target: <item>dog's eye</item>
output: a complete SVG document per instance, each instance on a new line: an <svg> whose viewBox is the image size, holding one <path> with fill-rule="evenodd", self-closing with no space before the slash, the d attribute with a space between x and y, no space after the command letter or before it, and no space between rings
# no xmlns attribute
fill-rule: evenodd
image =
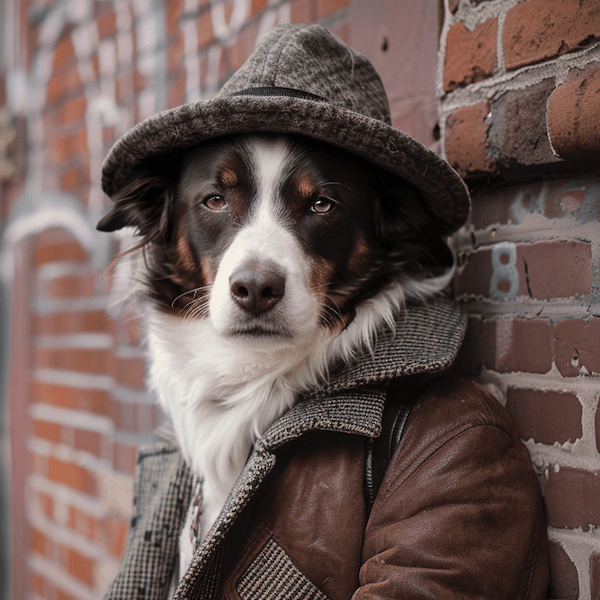
<svg viewBox="0 0 600 600"><path fill-rule="evenodd" d="M216 195L215 196L211 196L205 199L203 203L206 207L212 210L221 210L226 207L226 202L224 198L220 196Z"/></svg>
<svg viewBox="0 0 600 600"><path fill-rule="evenodd" d="M311 206L310 208L312 212L321 214L329 212L333 209L335 204L334 201L326 197L319 197Z"/></svg>

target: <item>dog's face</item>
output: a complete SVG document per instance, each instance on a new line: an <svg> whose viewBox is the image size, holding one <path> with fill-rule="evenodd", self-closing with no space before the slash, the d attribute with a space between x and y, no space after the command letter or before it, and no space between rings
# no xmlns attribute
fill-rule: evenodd
<svg viewBox="0 0 600 600"><path fill-rule="evenodd" d="M427 213L410 187L396 184L393 191L363 161L329 146L297 137L263 135L226 138L208 142L172 160L170 176L163 164L161 176L142 174L119 198L114 210L98 225L101 230L113 230L126 225L135 225L143 237L147 259L147 293L161 310L196 319L207 319L218 336L253 343L290 344L309 338L319 326L338 330L350 323L358 303L378 292L392 278L413 276L416 270L443 266L447 259Z"/></svg>

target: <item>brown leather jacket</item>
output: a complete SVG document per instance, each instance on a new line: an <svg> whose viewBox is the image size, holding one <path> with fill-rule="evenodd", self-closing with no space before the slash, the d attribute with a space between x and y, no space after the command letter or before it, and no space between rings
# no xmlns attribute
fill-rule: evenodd
<svg viewBox="0 0 600 600"><path fill-rule="evenodd" d="M412 410L399 446L389 467L367 521L363 488L365 472L365 437L377 434L389 381L381 376L388 357L397 363L402 352L390 348L404 342L387 340L384 354L376 354L354 372L333 380L327 389L295 406L257 442L255 450L215 525L199 549L178 588L175 598L290 600L434 599L537 600L545 598L548 577L546 529L539 487L527 453L503 407L483 388L469 381L443 376L430 385ZM177 539L190 495L192 477L173 441L165 441L141 452L136 475L134 518L120 571L105 598L165 598L177 558ZM416 335L402 357L403 369L413 373L420 337ZM446 319L436 331L437 341L459 325Z"/></svg>

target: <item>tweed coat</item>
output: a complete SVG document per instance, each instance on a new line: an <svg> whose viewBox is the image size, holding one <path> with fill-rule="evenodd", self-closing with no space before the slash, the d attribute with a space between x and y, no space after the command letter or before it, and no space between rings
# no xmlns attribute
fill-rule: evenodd
<svg viewBox="0 0 600 600"><path fill-rule="evenodd" d="M338 493L339 505L330 509L334 542L325 539L327 525L309 526L303 537L314 547L300 560L318 581L311 581L273 537L273 531L289 529L295 538L296 521L318 518L321 508L312 513L304 512L305 490L294 492L295 468L307 469L301 459L285 464L286 449L303 447L318 459L321 449L334 448L332 457L348 452L352 480L363 476L364 462L354 458L363 454L364 440L380 435L383 410L389 382L408 375L445 370L453 362L465 332L465 318L450 300L438 300L428 305L410 308L399 320L397 334L381 334L373 351L349 367L334 373L327 383L305 395L258 440L219 517L203 541L175 593L175 599L200 599L233 598L245 600L318 600L349 598L360 585L355 598L491 598L466 591L486 588L469 584L469 571L475 580L482 575L467 565L459 575L459 594L445 594L440 569L425 568L431 542L440 526L433 511L428 532L427 515L433 506L417 510L425 520L412 529L400 528L400 539L422 537L413 549L407 539L398 545L406 556L396 560L425 561L411 570L406 583L393 583L398 579L385 563L393 557L395 548L387 548L394 529L377 523L390 507L377 498L369 522L362 513L354 525L346 514L354 504L360 514L364 511L361 482L347 481L352 497ZM130 599L166 600L178 558L178 537L188 509L194 478L167 428L157 443L140 451L135 475L133 518L120 570L106 593L105 600ZM545 530L537 485L524 447L516 450L529 489L523 494L515 493L514 504L532 503L531 508L501 507L500 513L514 510L516 520L523 513L523 529L513 523L511 537L488 541L501 547L485 557L502 573L503 565L494 563L495 559L524 562L524 567L506 564L507 574L520 581L509 583L508 589L520 590L511 598L542 599L547 579ZM283 468L290 486L282 480L278 494L284 498L290 487L301 509L283 512L286 524L279 526L275 515L262 516L254 529L243 521L251 506L270 496L274 474ZM453 407L439 403L438 415L456 420L439 429L448 440L474 426L466 422L461 405L470 401L455 394L455 384L443 384L438 395L454 394ZM499 445L503 446L508 430L510 447L519 443L504 416L494 416L501 408L494 399L475 417L491 431L501 430ZM428 449L439 459L428 486L435 487L437 477L455 458ZM325 465L317 485L326 490L335 488L334 477L326 482L328 458L312 464L317 471ZM437 436L414 427L407 435L433 448ZM404 513L421 491L417 489L392 510ZM331 547L323 556L334 556L331 565L318 554L329 543ZM505 475L504 487L512 488L514 472ZM451 578L456 570L449 555L446 567ZM496 516L490 514L480 521L485 529ZM477 497L483 484L473 482L473 498ZM404 478L413 465L395 469ZM346 527L356 542L344 541ZM451 506L451 489L443 500ZM456 488L464 487L457 472ZM288 537L289 546L300 543ZM468 453L468 441L460 449Z"/></svg>

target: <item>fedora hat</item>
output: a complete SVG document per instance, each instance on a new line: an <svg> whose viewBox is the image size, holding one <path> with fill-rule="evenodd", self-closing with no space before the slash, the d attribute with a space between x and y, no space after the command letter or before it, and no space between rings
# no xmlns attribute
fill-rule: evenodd
<svg viewBox="0 0 600 600"><path fill-rule="evenodd" d="M128 181L132 173L150 159L193 147L204 141L225 135L263 132L301 134L349 151L413 184L421 193L424 202L436 219L441 233L451 233L464 224L470 209L469 194L463 181L447 162L413 138L391 125L389 105L381 79L369 60L318 24L297 26L286 24L278 26L262 39L250 56L213 99L184 105L160 113L141 122L121 137L111 149L103 164L102 185L107 196L115 197Z"/></svg>

